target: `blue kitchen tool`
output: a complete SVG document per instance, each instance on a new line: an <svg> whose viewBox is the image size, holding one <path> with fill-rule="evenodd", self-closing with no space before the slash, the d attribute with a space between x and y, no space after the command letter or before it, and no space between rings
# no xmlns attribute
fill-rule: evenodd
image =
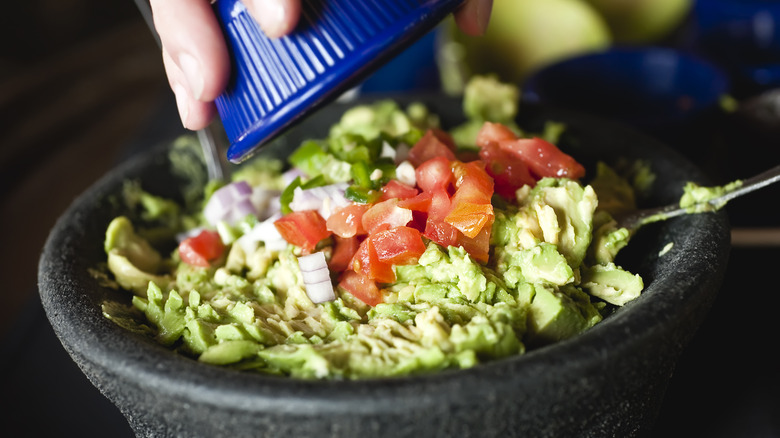
<svg viewBox="0 0 780 438"><path fill-rule="evenodd" d="M428 32L461 4L464 0L315 0L303 2L300 22L292 34L278 39L267 38L240 0L217 0L214 6L231 52L233 76L226 91L215 101L230 144L226 157L236 164L248 158L264 144L287 128L357 84L380 66Z"/></svg>

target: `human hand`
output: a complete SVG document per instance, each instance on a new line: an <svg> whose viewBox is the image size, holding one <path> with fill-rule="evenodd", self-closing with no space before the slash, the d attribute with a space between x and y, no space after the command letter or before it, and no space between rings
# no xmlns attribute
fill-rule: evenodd
<svg viewBox="0 0 780 438"><path fill-rule="evenodd" d="M230 61L226 44L216 17L208 0L150 0L155 26L161 41L164 67L171 87L175 95L183 127L193 130L205 128L216 115L214 101L223 91L227 85L230 73ZM279 38L294 30L300 16L301 0L244 0L250 15L254 17L267 36L271 38ZM461 30L470 35L479 35L485 32L494 0L467 0L454 14L455 21Z"/></svg>

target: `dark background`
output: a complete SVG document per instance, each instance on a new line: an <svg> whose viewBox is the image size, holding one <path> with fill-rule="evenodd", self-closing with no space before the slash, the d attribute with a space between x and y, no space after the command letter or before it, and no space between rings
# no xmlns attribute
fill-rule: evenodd
<svg viewBox="0 0 780 438"><path fill-rule="evenodd" d="M37 299L36 278L37 260L49 229L71 201L132 149L181 129L163 71L159 49L132 1L110 2L95 0L31 0L5 3L0 18L0 185L0 277L3 281L0 315L0 373L0 424L5 431L16 431L22 436L80 435L84 437L131 436L122 415L95 390L70 360L54 336ZM780 290L776 276L780 247L735 247L720 295L702 329L685 352L673 378L655 436L780 437L780 361L778 357ZM752 209L778 208L760 205L753 200Z"/></svg>

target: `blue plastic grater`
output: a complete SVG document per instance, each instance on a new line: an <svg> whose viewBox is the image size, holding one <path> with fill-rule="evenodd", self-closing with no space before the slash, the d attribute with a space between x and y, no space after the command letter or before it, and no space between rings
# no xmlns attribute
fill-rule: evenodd
<svg viewBox="0 0 780 438"><path fill-rule="evenodd" d="M240 0L217 0L214 7L223 29L232 58L232 77L226 91L215 101L230 144L226 156L231 162L238 163L248 158L266 142L279 134L286 128L340 95L432 29L465 0L302 0L302 17L293 33L279 39L268 39Z"/></svg>

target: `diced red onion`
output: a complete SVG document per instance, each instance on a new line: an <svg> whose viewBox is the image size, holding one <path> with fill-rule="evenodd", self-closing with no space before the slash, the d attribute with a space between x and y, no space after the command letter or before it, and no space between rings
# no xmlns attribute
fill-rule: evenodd
<svg viewBox="0 0 780 438"><path fill-rule="evenodd" d="M268 217L279 210L275 210L274 200L279 198L280 194L279 190L272 190L258 186L259 187L254 187L250 199L257 213L258 218L262 220Z"/></svg>
<svg viewBox="0 0 780 438"><path fill-rule="evenodd" d="M248 213L256 214L257 212L249 201L248 205L246 200L249 200L253 192L252 187L245 181L237 181L229 184L219 189L211 196L204 209L204 216L210 224L215 225L222 221L226 221L232 225L237 220L242 220Z"/></svg>
<svg viewBox="0 0 780 438"><path fill-rule="evenodd" d="M330 279L330 275L324 253L317 252L309 255L298 257L298 262L306 292L313 303L320 303L335 300L335 294L332 283Z"/></svg>
<svg viewBox="0 0 780 438"><path fill-rule="evenodd" d="M297 168L292 168L282 173L282 180L285 186L289 185L291 183L298 177L308 177L301 169Z"/></svg>
<svg viewBox="0 0 780 438"><path fill-rule="evenodd" d="M292 211L298 211L317 210L324 219L328 219L333 210L350 204L350 202L345 196L345 191L348 187L348 183L338 183L334 184L306 189L295 188L293 199L290 203L289 206Z"/></svg>

